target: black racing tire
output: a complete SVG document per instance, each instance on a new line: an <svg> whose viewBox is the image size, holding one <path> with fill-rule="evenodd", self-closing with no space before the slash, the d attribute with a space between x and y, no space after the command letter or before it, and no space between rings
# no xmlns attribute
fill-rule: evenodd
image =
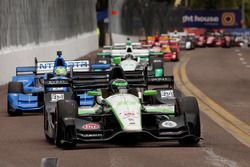
<svg viewBox="0 0 250 167"><path fill-rule="evenodd" d="M44 108L45 101L44 98L44 92L39 92L38 94L37 92L38 102L38 106L43 106L42 111Z"/></svg>
<svg viewBox="0 0 250 167"><path fill-rule="evenodd" d="M43 110L44 125L44 134L46 139L48 143L53 144L54 142L54 138L50 137L47 133L46 135L46 131L48 131L48 119L47 121L46 117L49 117L44 113L48 111Z"/></svg>
<svg viewBox="0 0 250 167"><path fill-rule="evenodd" d="M20 110L15 110L14 112L10 110L10 106L11 105L7 104L7 109L8 115L12 117L15 116L22 116L23 114L24 113Z"/></svg>
<svg viewBox="0 0 250 167"><path fill-rule="evenodd" d="M21 82L9 82L8 85L8 93L22 93L24 92L23 87L23 83ZM10 107L11 108L9 103L8 101L7 107L7 111L10 117L11 116L21 116L23 114L22 111L19 110L11 111Z"/></svg>
<svg viewBox="0 0 250 167"><path fill-rule="evenodd" d="M178 98L183 97L183 96L182 92L178 89L173 89L174 91L175 97Z"/></svg>
<svg viewBox="0 0 250 167"><path fill-rule="evenodd" d="M24 91L23 87L23 83L21 82L9 82L8 85L8 93L23 93Z"/></svg>
<svg viewBox="0 0 250 167"><path fill-rule="evenodd" d="M179 140L179 143L189 145L198 144L200 140L201 131L200 128L200 119L199 108L198 103L195 97L182 97L177 99L179 110L180 113L185 115L187 125L189 130L190 136L184 138Z"/></svg>
<svg viewBox="0 0 250 167"><path fill-rule="evenodd" d="M73 142L72 138L74 137L75 128L73 127L70 128L65 126L64 122L64 118L75 118L77 115L78 107L77 103L73 100L60 100L57 102L56 111L55 115L56 113L55 120L56 118L55 127L55 143L57 147L67 149L73 148L77 145ZM63 141L71 141L70 143Z"/></svg>

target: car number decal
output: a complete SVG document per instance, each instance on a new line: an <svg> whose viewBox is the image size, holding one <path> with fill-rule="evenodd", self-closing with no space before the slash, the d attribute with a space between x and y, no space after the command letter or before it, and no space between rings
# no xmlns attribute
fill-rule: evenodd
<svg viewBox="0 0 250 167"><path fill-rule="evenodd" d="M51 94L51 102L56 102L60 100L64 100L64 94Z"/></svg>
<svg viewBox="0 0 250 167"><path fill-rule="evenodd" d="M159 93L161 93L161 98L173 98L174 97L174 93L173 90L163 90Z"/></svg>

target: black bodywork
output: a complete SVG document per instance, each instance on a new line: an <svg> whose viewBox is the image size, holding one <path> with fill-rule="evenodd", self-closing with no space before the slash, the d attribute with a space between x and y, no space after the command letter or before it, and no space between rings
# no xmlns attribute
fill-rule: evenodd
<svg viewBox="0 0 250 167"><path fill-rule="evenodd" d="M71 96L71 100L61 100L56 103L56 111L53 119L54 129L54 134L53 139L58 147L70 147L74 146L78 143L112 141L118 139L122 139L125 134L135 138L155 140L177 140L181 143L196 144L200 141L200 123L198 103L194 97L183 97L179 91L173 88L173 77L166 77L158 78L152 77L148 78L144 70L140 71L125 72L118 66L114 66L111 71L79 72L72 72L71 87L72 91L69 97ZM96 98L92 97L94 101L89 107L99 106L94 113L90 113L79 115L78 112L79 107L83 104L82 100L87 101L89 97L85 95L83 100L81 95L91 90L101 90L104 98L111 96L110 88L110 81L117 78L122 78L127 80L129 84L128 93L139 97L141 93L140 101L142 108L141 112L142 128L141 132L129 132L123 131L121 126L117 118L108 104L98 102ZM175 109L174 113L167 114L163 112L146 112L144 106L148 105L173 105ZM143 96L143 91L148 89L150 84L165 84L165 88L157 89L157 94L153 96ZM172 91L171 97L167 98L162 98L162 91ZM174 123L175 125L170 125Z"/></svg>

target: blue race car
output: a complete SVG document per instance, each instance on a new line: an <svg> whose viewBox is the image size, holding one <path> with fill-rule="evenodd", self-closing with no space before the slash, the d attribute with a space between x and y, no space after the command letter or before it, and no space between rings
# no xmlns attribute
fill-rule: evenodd
<svg viewBox="0 0 250 167"><path fill-rule="evenodd" d="M7 110L9 115L12 116L22 115L23 112L38 111L42 112L44 106L43 99L43 94L44 89L40 82L42 82L43 78L44 77L40 75L36 75L36 68L34 67L17 67L16 70L16 76L12 76L12 81L8 83L8 106Z"/></svg>
<svg viewBox="0 0 250 167"><path fill-rule="evenodd" d="M88 71L90 67L89 66L89 60L73 61L65 61L61 56L63 52L59 51L57 53L57 57L54 62L47 62L43 61L39 62L35 59L35 66L31 67L16 67L16 76L13 76L12 81L8 85L8 114L11 116L15 116L22 115L23 112L42 112L44 108L44 80L47 80L49 78L53 78L56 72L58 73L62 72L66 72L62 70L65 68L67 73L68 73L71 66L74 71ZM59 77L57 79L64 79Z"/></svg>

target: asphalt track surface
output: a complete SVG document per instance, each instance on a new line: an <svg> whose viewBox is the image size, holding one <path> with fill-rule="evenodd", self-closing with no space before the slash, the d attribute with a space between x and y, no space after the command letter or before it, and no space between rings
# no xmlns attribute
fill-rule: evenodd
<svg viewBox="0 0 250 167"><path fill-rule="evenodd" d="M155 166L159 167L163 166L180 167L188 166L197 167L249 167L250 161L250 148L240 142L231 134L216 123L201 110L202 135L203 139L198 146L181 146L177 143L173 142L160 142L140 143L133 145L103 144L93 144L81 145L73 150L63 150L46 142L43 132L43 118L41 114L26 114L20 117L8 117L6 110L6 87L1 87L0 93L0 167L31 167L40 166L40 160L44 157L58 157L60 167L85 167L89 166L93 167L97 166L122 167L130 166L137 167L150 167ZM249 91L250 85L250 62L249 49L233 48L228 49L216 48L199 48L193 51L186 51L182 53L181 62L184 60L185 56L191 57L187 64L187 75L191 82L204 93L223 107L230 113L245 123L250 124L250 95ZM168 62L166 65L168 74L172 74L172 69L177 63Z"/></svg>

